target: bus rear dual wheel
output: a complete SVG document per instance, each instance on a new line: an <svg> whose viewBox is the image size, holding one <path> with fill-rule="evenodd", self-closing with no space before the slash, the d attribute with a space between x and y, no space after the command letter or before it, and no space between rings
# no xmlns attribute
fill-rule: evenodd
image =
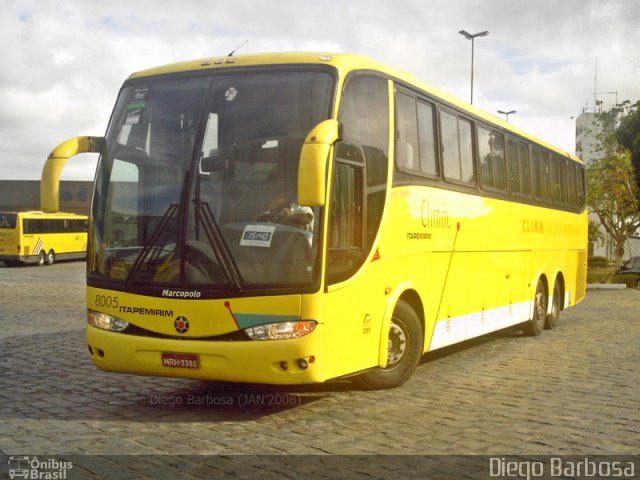
<svg viewBox="0 0 640 480"><path fill-rule="evenodd" d="M549 299L547 294L547 290L544 283L539 281L537 285L534 300L533 317L525 323L523 329L525 334L532 336L537 336L541 334L545 327L549 329L553 329L557 328L559 320L561 308L561 291L559 283L556 279L550 312L547 314L548 309L547 307Z"/></svg>
<svg viewBox="0 0 640 480"><path fill-rule="evenodd" d="M49 250L47 254L43 251L41 251L39 255L37 264L40 266L47 265L51 265L55 263L55 253L53 250Z"/></svg>
<svg viewBox="0 0 640 480"><path fill-rule="evenodd" d="M384 389L398 387L410 378L419 363L423 353L423 340L422 327L419 317L411 306L403 300L399 300L394 310L390 325L388 345L388 359L386 368L375 368L366 371L356 377L357 381L364 387L368 389Z"/></svg>

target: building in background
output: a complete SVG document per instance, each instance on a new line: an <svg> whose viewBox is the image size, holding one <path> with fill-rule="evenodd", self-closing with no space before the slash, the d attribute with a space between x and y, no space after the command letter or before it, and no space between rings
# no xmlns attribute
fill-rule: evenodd
<svg viewBox="0 0 640 480"><path fill-rule="evenodd" d="M0 211L17 211L40 210L40 180L0 180ZM89 181L60 181L60 211L88 215L90 210L91 195L93 187L93 182Z"/></svg>

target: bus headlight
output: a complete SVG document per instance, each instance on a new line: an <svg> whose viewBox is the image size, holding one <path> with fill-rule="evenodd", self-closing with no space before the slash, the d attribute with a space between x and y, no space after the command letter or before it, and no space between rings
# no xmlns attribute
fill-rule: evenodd
<svg viewBox="0 0 640 480"><path fill-rule="evenodd" d="M307 335L315 329L316 323L315 321L297 321L295 322L283 322L260 325L248 328L244 330L251 339L258 340L279 340L297 338Z"/></svg>
<svg viewBox="0 0 640 480"><path fill-rule="evenodd" d="M126 329L129 325L129 323L123 320L113 316L98 312L88 310L87 319L89 324L97 328L117 332L121 332Z"/></svg>

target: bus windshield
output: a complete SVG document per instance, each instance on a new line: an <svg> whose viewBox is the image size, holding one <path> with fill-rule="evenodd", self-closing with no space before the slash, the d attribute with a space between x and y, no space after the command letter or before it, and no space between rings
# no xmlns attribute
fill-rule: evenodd
<svg viewBox="0 0 640 480"><path fill-rule="evenodd" d="M243 70L238 69L213 75L156 77L128 82L120 93L108 131L97 173L93 204L92 242L88 270L89 277L131 285L213 288L238 291L255 288L278 288L314 284L318 279L319 227L322 209L296 204L299 155L304 138L312 127L330 116L335 77L327 70L280 68Z"/></svg>
<svg viewBox="0 0 640 480"><path fill-rule="evenodd" d="M17 223L16 221L17 217L17 213L7 212L0 212L0 229L10 229L12 230L16 228Z"/></svg>

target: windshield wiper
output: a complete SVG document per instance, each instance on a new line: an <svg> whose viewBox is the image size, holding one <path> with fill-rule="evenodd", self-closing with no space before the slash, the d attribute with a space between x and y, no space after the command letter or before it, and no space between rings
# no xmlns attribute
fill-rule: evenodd
<svg viewBox="0 0 640 480"><path fill-rule="evenodd" d="M160 255L166 242L161 245L158 245L158 241L161 235L165 230L170 221L175 215L179 208L179 204L170 204L148 241L144 245L142 250L136 259L126 277L125 284L129 286L143 265L150 261L156 261Z"/></svg>
<svg viewBox="0 0 640 480"><path fill-rule="evenodd" d="M243 280L237 265L224 240L222 233L208 204L197 198L193 200L195 207L196 232L199 231L201 223L210 245L220 265L228 283L234 287L238 292L242 291Z"/></svg>

